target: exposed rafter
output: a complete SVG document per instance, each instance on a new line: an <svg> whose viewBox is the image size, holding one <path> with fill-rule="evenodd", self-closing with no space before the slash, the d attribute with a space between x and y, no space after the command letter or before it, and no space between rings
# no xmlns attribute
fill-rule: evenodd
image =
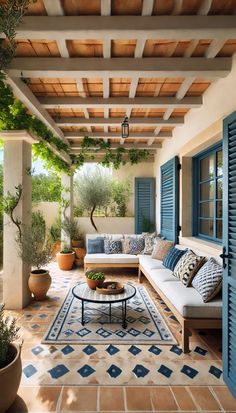
<svg viewBox="0 0 236 413"><path fill-rule="evenodd" d="M145 143L139 144L125 143L123 147L127 149L147 149L147 147ZM75 153L75 151L80 151L82 148L81 144L75 144L71 145L71 153ZM154 144L149 148L152 149L158 149L162 147L162 144ZM121 146L117 143L111 143L110 148L113 149L119 148ZM96 154L100 153L104 153L101 151L97 152L96 153ZM90 149L93 149L91 146ZM97 149L95 146L94 149Z"/></svg>
<svg viewBox="0 0 236 413"><path fill-rule="evenodd" d="M201 15L207 15L209 12L211 7L212 1L213 0L203 0L201 5L198 11L198 14Z"/></svg>
<svg viewBox="0 0 236 413"><path fill-rule="evenodd" d="M125 97L112 97L105 99L101 97L93 97L85 98L64 96L66 97L39 97L38 99L42 106L46 108L95 108L99 107L102 108L106 107L115 108L140 108L138 107L147 108L163 108L167 107L178 108L188 108L200 107L202 103L202 97L186 97L181 100L176 99L176 97L137 97L132 99Z"/></svg>
<svg viewBox="0 0 236 413"><path fill-rule="evenodd" d="M119 118L111 117L108 120L108 117L100 118L94 118L87 119L79 117L58 117L60 118L55 118L55 122L60 126L89 126L87 125L94 126L109 126L109 125L118 127L122 124L123 118ZM130 127L135 126L139 127L140 126L158 126L156 125L165 126L174 126L179 125L184 123L184 117L178 117L172 118L167 121L160 117L134 117L129 119Z"/></svg>
<svg viewBox="0 0 236 413"><path fill-rule="evenodd" d="M235 16L198 16L184 16L110 16L108 20L106 16L60 16L56 17L50 16L25 16L18 28L16 38L19 39L49 39L53 40L64 39L84 39L86 33L86 39L103 39L107 38L116 39L141 39L144 37L151 39L179 40L200 39L224 39L235 38L236 21Z"/></svg>
<svg viewBox="0 0 236 413"><path fill-rule="evenodd" d="M61 4L61 0L43 0L46 11L49 16L62 16L64 15L64 11L62 6ZM66 39L59 39L57 42L57 44L61 57L68 58L70 57L69 54L66 42Z"/></svg>
<svg viewBox="0 0 236 413"><path fill-rule="evenodd" d="M129 136L130 139L141 139L152 138L156 139L167 138L171 138L172 136L172 132L161 132L160 131L158 135L156 135L152 132L139 132L135 133L130 133ZM120 138L120 133L118 132L106 132L108 133L100 132L94 132L92 133L88 133L88 136L92 138L102 138L107 139L105 138L114 139ZM68 140L77 138L81 138L85 136L85 132L81 131L71 131L69 132L65 132L65 136L66 136Z"/></svg>
<svg viewBox="0 0 236 413"><path fill-rule="evenodd" d="M117 58L106 59L100 58L75 58L71 59L59 58L33 58L14 58L8 68L8 73L12 76L16 77L37 78L45 77L50 78L68 78L95 77L99 78L110 77L125 78L135 78L142 77L146 78L155 77L197 77L218 78L227 76L231 69L232 58L227 58L209 59L196 57L191 59L187 58L147 58L143 59Z"/></svg>

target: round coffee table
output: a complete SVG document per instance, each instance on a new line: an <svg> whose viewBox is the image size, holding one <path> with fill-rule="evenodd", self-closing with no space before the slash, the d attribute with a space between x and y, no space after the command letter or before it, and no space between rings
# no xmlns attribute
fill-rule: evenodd
<svg viewBox="0 0 236 413"><path fill-rule="evenodd" d="M133 297L136 293L135 287L129 284L124 284L124 292L120 294L104 295L99 293L94 290L90 289L86 283L81 283L77 285L72 289L73 296L80 300L81 300L82 306L82 315L81 322L83 326L85 324L84 319L84 303L87 302L103 304L109 304L109 318L111 323L111 308L112 304L122 302L122 327L125 329L127 326L126 318L127 308L127 301Z"/></svg>

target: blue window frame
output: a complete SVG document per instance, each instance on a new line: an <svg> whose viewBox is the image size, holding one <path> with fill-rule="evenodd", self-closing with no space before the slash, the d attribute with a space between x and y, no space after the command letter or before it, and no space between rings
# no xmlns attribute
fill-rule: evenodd
<svg viewBox="0 0 236 413"><path fill-rule="evenodd" d="M218 243L222 243L222 209L223 187L223 165L222 144L220 143L212 147L193 158L193 235L205 239L213 241Z"/></svg>

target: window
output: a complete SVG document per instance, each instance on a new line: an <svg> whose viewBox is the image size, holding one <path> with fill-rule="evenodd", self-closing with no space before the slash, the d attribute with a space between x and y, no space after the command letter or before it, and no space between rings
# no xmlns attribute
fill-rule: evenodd
<svg viewBox="0 0 236 413"><path fill-rule="evenodd" d="M193 178L194 198L193 207L194 235L221 243L222 239L222 212L223 178L223 169L222 146L218 145L214 147L194 158L194 174Z"/></svg>

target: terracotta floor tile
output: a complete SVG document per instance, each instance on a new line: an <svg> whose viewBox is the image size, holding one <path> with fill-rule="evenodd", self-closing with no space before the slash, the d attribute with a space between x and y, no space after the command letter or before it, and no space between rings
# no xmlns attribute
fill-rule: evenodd
<svg viewBox="0 0 236 413"><path fill-rule="evenodd" d="M124 406L124 394L123 387L101 387L100 390L100 395L99 400L100 410L107 411L124 411L125 407Z"/></svg>
<svg viewBox="0 0 236 413"><path fill-rule="evenodd" d="M61 405L60 411L75 411L80 412L93 411L97 411L97 393L98 387L64 387L63 389Z"/></svg>
<svg viewBox="0 0 236 413"><path fill-rule="evenodd" d="M195 404L192 399L189 393L185 387L179 386L175 386L171 388L173 392L177 402L181 410L188 410L190 411L195 410L197 409Z"/></svg>
<svg viewBox="0 0 236 413"><path fill-rule="evenodd" d="M236 411L236 398L234 398L230 392L227 387L221 386L220 387L216 386L212 386L214 392L219 400L219 401L224 409L228 411Z"/></svg>
<svg viewBox="0 0 236 413"><path fill-rule="evenodd" d="M147 411L152 411L152 407L150 395L150 390L149 388L141 387L126 387L125 392L126 392L126 396L127 410L130 411L138 411L142 410Z"/></svg>
<svg viewBox="0 0 236 413"><path fill-rule="evenodd" d="M169 387L167 385L166 387L162 386L157 386L159 387L152 387L150 390L151 399L153 407L153 410L170 411L174 411L178 410L178 407L176 403L173 395Z"/></svg>
<svg viewBox="0 0 236 413"><path fill-rule="evenodd" d="M201 386L194 386L190 387L189 388L190 392L191 392L196 403L203 411L205 410L209 410L220 411L221 409L217 401L216 401L209 388Z"/></svg>
<svg viewBox="0 0 236 413"><path fill-rule="evenodd" d="M56 411L58 399L60 395L61 391L61 387L20 387L19 392L18 390L18 395L14 403L8 411L7 413L24 413L29 411L33 413L36 412L51 412Z"/></svg>

